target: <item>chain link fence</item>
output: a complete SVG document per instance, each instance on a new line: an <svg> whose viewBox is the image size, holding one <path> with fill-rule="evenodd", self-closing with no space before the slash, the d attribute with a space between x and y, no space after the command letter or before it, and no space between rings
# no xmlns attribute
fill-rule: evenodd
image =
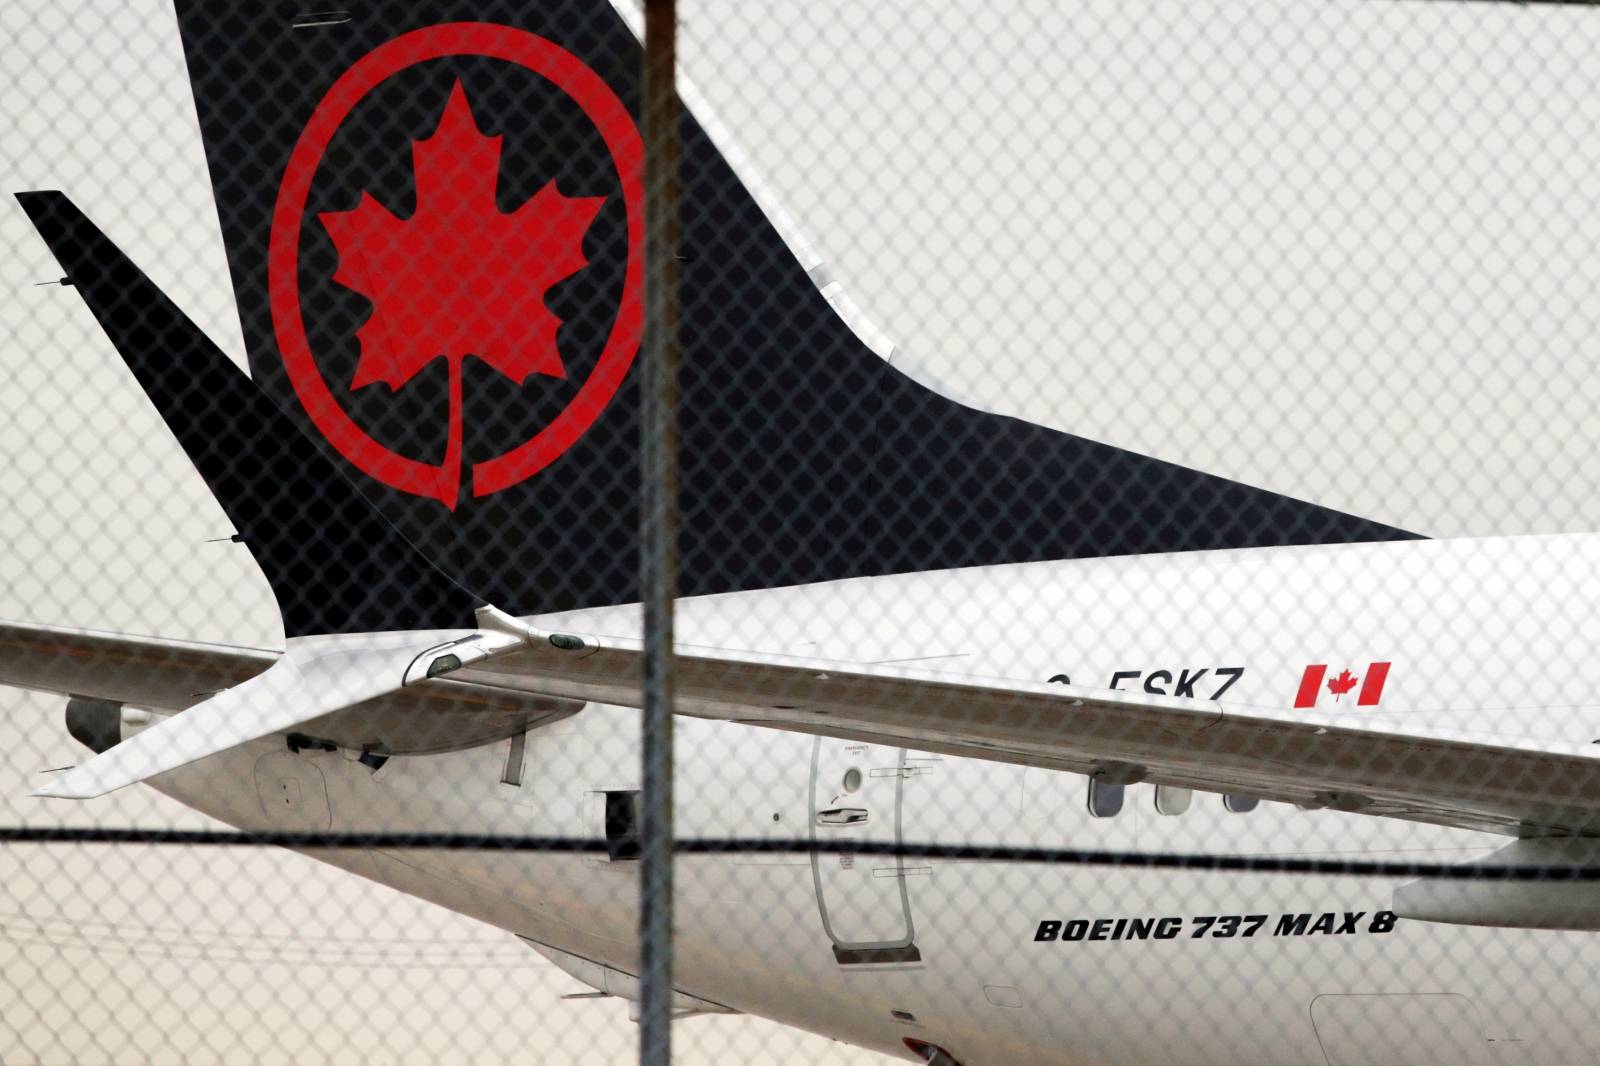
<svg viewBox="0 0 1600 1066"><path fill-rule="evenodd" d="M1566 1063L1593 1059L1592 783L1600 526L1595 195L1599 13L1579 5L1422 2L682 3L678 51L682 103L680 650L688 656L677 723L674 1056L679 1062ZM374 6L14 3L0 9L4 191L0 269L0 683L0 830L0 1062L635 1062L640 764L636 689L644 208L637 11L584 0ZM203 760L123 765L130 786L79 802L28 795L118 758L169 758L190 743ZM1515 879L1449 880L1514 842Z"/></svg>

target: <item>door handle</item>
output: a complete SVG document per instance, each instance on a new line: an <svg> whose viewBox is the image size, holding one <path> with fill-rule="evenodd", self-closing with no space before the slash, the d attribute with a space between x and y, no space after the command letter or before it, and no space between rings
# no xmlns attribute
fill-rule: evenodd
<svg viewBox="0 0 1600 1066"><path fill-rule="evenodd" d="M843 827L862 825L868 821L869 813L867 809L856 807L834 807L816 811L816 822L818 826Z"/></svg>

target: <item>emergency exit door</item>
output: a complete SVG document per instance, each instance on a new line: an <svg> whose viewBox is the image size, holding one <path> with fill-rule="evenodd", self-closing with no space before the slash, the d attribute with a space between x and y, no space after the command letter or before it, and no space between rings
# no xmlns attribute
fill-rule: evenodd
<svg viewBox="0 0 1600 1066"><path fill-rule="evenodd" d="M916 943L905 863L901 856L851 853L847 845L865 842L900 843L906 772L905 750L826 737L815 739L811 771L812 818L810 831L813 842L846 846L840 851L812 851L812 862L822 926L840 965L899 964L921 961Z"/></svg>

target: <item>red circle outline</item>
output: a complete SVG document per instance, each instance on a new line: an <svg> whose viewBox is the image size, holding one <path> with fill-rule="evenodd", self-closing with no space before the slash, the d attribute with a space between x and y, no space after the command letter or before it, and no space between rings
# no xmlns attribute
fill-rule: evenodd
<svg viewBox="0 0 1600 1066"><path fill-rule="evenodd" d="M476 55L515 63L550 81L578 103L606 143L619 177L626 209L629 252L618 314L596 366L569 404L545 428L512 450L472 466L472 495L488 495L525 480L558 458L587 430L616 393L637 352L642 334L643 146L639 131L624 105L604 80L565 48L527 31L492 23L455 22L413 30L385 42L355 62L332 85L320 100L291 152L274 207L268 250L269 305L278 344L292 387L317 428L343 454L366 473L399 490L448 502L443 468L407 458L379 443L358 426L335 398L314 359L305 333L298 283L299 248L304 212L314 177L333 136L356 105L387 78L421 62L453 55Z"/></svg>

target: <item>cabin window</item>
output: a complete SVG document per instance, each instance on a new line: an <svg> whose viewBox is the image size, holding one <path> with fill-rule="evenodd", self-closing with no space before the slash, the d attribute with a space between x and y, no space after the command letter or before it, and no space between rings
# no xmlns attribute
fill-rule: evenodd
<svg viewBox="0 0 1600 1066"><path fill-rule="evenodd" d="M613 861L638 859L641 853L640 836L639 790L625 791L609 791L605 793L605 810L604 831L609 859Z"/></svg>
<svg viewBox="0 0 1600 1066"><path fill-rule="evenodd" d="M1222 799L1225 807L1230 813L1243 814L1251 812L1257 807L1259 802L1257 798L1241 795L1225 794Z"/></svg>
<svg viewBox="0 0 1600 1066"><path fill-rule="evenodd" d="M1189 808L1192 801L1192 789L1159 785L1155 788L1155 806L1158 813L1167 816L1183 815Z"/></svg>
<svg viewBox="0 0 1600 1066"><path fill-rule="evenodd" d="M1123 808L1125 786L1109 784L1092 776L1089 781L1088 807L1092 816L1098 818L1110 818L1116 816Z"/></svg>

